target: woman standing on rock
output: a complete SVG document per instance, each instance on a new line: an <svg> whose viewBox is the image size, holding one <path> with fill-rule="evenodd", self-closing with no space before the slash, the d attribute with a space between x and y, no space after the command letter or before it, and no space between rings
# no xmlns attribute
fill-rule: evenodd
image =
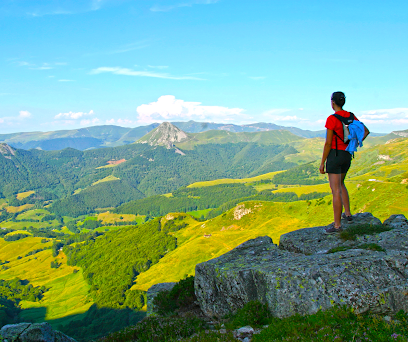
<svg viewBox="0 0 408 342"><path fill-rule="evenodd" d="M341 222L342 217L348 221L352 221L352 215L350 211L349 195L346 187L344 181L351 164L352 153L346 151L347 145L344 141L343 124L340 117L345 118L349 118L351 121L358 120L352 113L342 110L345 103L345 94L342 92L333 92L331 99L331 105L335 113L327 118L326 125L326 138L321 163L319 170L321 174L327 173L333 197L334 222L325 229L325 234L333 234L342 231ZM364 135L362 139L363 141L370 131L364 126ZM344 214L341 213L344 206Z"/></svg>

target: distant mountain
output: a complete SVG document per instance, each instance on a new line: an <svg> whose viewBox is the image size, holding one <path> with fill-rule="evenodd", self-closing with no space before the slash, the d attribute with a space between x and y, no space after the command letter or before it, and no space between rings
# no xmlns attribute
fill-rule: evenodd
<svg viewBox="0 0 408 342"><path fill-rule="evenodd" d="M204 132L210 130L221 130L233 132L257 132L277 130L285 130L302 137L308 138L321 137L325 137L325 130L316 131L304 130L294 127L289 127L281 126L271 123L258 123L243 125L227 124L223 124L203 122L196 122L191 120L187 122L173 122L173 124L181 129L186 132L191 133L197 133Z"/></svg>
<svg viewBox="0 0 408 342"><path fill-rule="evenodd" d="M304 140L305 138L300 137L288 131L284 130L263 131L257 132L240 132L236 133L223 130L211 130L199 133L192 133L188 134L188 138L174 144L176 146L181 149L189 150L198 145L213 144L243 143L257 143L261 145L268 145L287 144L295 141Z"/></svg>
<svg viewBox="0 0 408 342"><path fill-rule="evenodd" d="M103 147L113 147L133 143L158 126L158 124L152 124L147 126L142 126L134 128L126 128L112 125L94 126L86 128L71 130L63 130L47 132L28 132L8 134L0 134L0 142L6 143L15 148L24 149L60 150L66 148L74 148L80 150L84 150Z"/></svg>
<svg viewBox="0 0 408 342"><path fill-rule="evenodd" d="M64 148L74 148L80 150L85 150L103 147L114 147L134 143L159 126L158 122L149 125L132 128L127 128L113 125L95 126L80 129L45 132L27 132L7 134L0 134L0 142L6 143L15 148L25 149L60 150ZM315 131L305 130L298 128L281 126L271 123L256 123L245 125L226 124L203 122L189 121L187 122L174 122L171 124L186 133L200 133L212 130L235 133L249 133L277 131L283 130L304 138L325 137L325 130ZM370 137L377 136L382 136L386 134L371 133ZM405 134L403 130L395 135Z"/></svg>
<svg viewBox="0 0 408 342"><path fill-rule="evenodd" d="M164 146L168 149L172 148L175 142L176 143L184 141L188 139L188 135L183 131L169 122L164 122L159 126L152 131L147 134L137 141L137 143L146 143L152 146Z"/></svg>

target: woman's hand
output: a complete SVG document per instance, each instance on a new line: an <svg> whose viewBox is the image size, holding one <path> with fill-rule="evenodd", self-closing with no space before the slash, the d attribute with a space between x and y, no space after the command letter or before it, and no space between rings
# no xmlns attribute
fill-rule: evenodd
<svg viewBox="0 0 408 342"><path fill-rule="evenodd" d="M324 163L321 163L320 168L319 166L319 170L321 174L325 174L325 167Z"/></svg>

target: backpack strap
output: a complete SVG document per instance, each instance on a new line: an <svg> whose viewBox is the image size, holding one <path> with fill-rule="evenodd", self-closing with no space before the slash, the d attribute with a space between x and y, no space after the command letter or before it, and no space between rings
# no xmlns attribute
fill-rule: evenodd
<svg viewBox="0 0 408 342"><path fill-rule="evenodd" d="M338 114L331 114L335 117L341 122L345 125L349 125L350 124L354 121L355 117L353 113L351 111L349 117L344 117ZM344 137L342 138L334 129L333 131L334 135L339 139L341 139L343 142ZM335 139L336 147L336 157L338 154L338 146L337 139Z"/></svg>
<svg viewBox="0 0 408 342"><path fill-rule="evenodd" d="M339 120L344 124L347 125L351 124L354 120L355 118L354 114L350 112L350 116L348 117L344 117L338 114L331 114Z"/></svg>

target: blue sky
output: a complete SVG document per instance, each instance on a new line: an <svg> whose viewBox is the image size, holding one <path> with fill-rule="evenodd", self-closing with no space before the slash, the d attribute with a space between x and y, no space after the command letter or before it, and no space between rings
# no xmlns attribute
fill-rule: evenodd
<svg viewBox="0 0 408 342"><path fill-rule="evenodd" d="M268 122L314 130L323 129L326 117L331 113L330 96L333 91L345 91L347 98L345 109L354 112L372 131L379 132L408 129L408 37L408 1L331 1L217 0L0 0L0 133L40 130L44 131L110 124L131 127L148 124L152 122L193 120L241 124L257 122Z"/></svg>

